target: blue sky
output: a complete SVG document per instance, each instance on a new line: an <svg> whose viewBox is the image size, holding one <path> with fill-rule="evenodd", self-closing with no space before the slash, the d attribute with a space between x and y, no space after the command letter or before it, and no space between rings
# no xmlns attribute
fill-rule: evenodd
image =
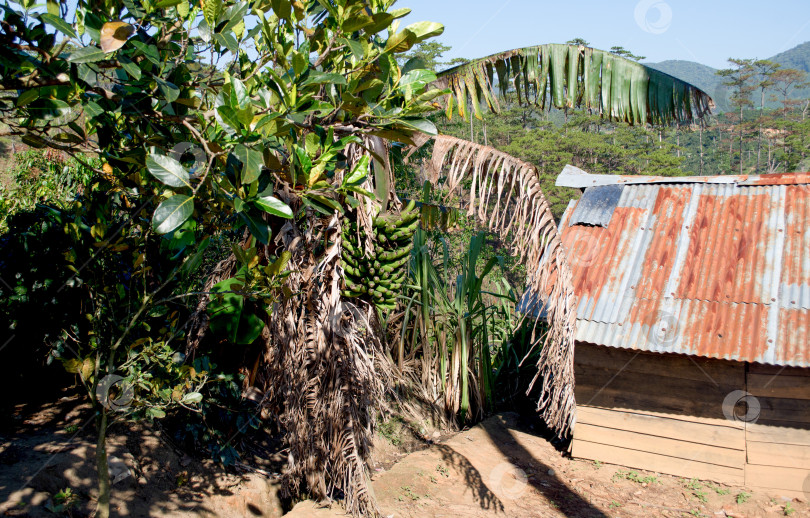
<svg viewBox="0 0 810 518"><path fill-rule="evenodd" d="M585 38L593 47L607 50L614 45L622 46L636 54L646 56L648 62L676 59L695 61L717 68L725 67L727 58L766 58L810 40L810 0L677 1L673 0L588 0L551 2L536 0L399 0L394 8L409 7L414 11L404 19L403 25L423 20L445 23L445 32L437 40L454 48L444 58L462 57L474 58L509 49L543 43L562 43L576 37Z"/></svg>

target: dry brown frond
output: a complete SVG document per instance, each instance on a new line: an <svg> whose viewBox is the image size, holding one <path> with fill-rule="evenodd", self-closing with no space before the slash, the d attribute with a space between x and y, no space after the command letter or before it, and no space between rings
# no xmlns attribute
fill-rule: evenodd
<svg viewBox="0 0 810 518"><path fill-rule="evenodd" d="M540 382L540 395L538 409L548 425L562 438L569 434L575 410L573 361L574 351L574 329L576 317L576 303L570 271L555 222L547 202L540 188L539 173L536 167L490 147L447 136L437 136L435 140L433 155L429 168L432 183L436 185L442 172L446 177L446 197L460 196L463 182L470 181L468 196L463 201L468 207L468 214L477 218L511 244L513 251L527 267L529 297L544 302L549 331L544 338L535 335L536 347L543 341L538 364L538 371L532 383Z"/></svg>

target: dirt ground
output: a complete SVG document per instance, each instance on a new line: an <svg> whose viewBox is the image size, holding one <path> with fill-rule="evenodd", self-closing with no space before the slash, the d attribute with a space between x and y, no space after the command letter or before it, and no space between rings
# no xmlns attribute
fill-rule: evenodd
<svg viewBox="0 0 810 518"><path fill-rule="evenodd" d="M187 517L192 516L238 518L249 516L281 517L282 509L278 494L277 470L282 460L279 454L271 454L261 463L250 461L255 466L225 470L212 461L191 458L173 445L161 431L147 426L112 426L108 444L109 464L113 482L111 516L141 517L152 516ZM79 395L71 395L32 411L18 406L10 416L5 416L0 431L0 516L52 517L61 516L81 517L93 515L96 497L95 442L92 417L87 405L80 404ZM68 509L59 510L58 494L67 488L77 497Z"/></svg>
<svg viewBox="0 0 810 518"><path fill-rule="evenodd" d="M567 458L521 423L517 414L500 414L462 433L441 436L435 431L415 435L406 426L382 427L372 464L373 490L386 517L609 517L684 516L733 517L810 516L809 503L737 488L632 470L622 467ZM283 461L283 452L264 451L227 470L210 461L190 457L170 442L158 427L114 427L109 443L110 462L113 479L113 516L139 517L154 516L281 517L284 511L278 495L278 471ZM94 439L90 414L77 395L67 395L60 400L31 410L20 406L0 420L0 516L91 516L95 505ZM299 503L287 516L297 518L345 516L337 505L330 508L308 501ZM76 497L74 506L60 511L57 495L68 487Z"/></svg>
<svg viewBox="0 0 810 518"><path fill-rule="evenodd" d="M501 414L424 450L410 454L387 471L375 474L373 487L384 516L452 518L469 517L611 517L684 516L731 517L810 516L810 508L806 501L788 500L738 487L732 487L629 469L624 467L566 458L544 439L531 434L520 423L517 414ZM292 518L344 516L337 506L329 509L312 502L301 502L287 516Z"/></svg>

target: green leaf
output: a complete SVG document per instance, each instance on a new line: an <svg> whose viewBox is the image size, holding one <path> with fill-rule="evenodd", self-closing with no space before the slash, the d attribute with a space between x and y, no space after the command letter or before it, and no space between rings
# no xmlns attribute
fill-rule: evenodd
<svg viewBox="0 0 810 518"><path fill-rule="evenodd" d="M131 42L139 51L143 53L146 58L151 62L156 65L160 65L160 57L158 49L155 45L150 45L136 39L131 40Z"/></svg>
<svg viewBox="0 0 810 518"><path fill-rule="evenodd" d="M52 15L57 16L61 14L60 6L58 2L54 0L46 0L46 6L48 13Z"/></svg>
<svg viewBox="0 0 810 518"><path fill-rule="evenodd" d="M350 49L352 53L357 60L362 60L364 56L364 52L362 44L358 41L345 38L341 38L339 41Z"/></svg>
<svg viewBox="0 0 810 518"><path fill-rule="evenodd" d="M16 104L17 107L22 107L39 98L40 93L38 88L34 88L29 90L24 91L17 99Z"/></svg>
<svg viewBox="0 0 810 518"><path fill-rule="evenodd" d="M193 197L179 194L169 197L158 205L153 216L152 227L159 234L165 234L174 230L184 223L192 214L194 209Z"/></svg>
<svg viewBox="0 0 810 518"><path fill-rule="evenodd" d="M176 5L178 5L186 1L187 0L161 0L155 4L155 7L159 9L162 8L167 8L172 7Z"/></svg>
<svg viewBox="0 0 810 518"><path fill-rule="evenodd" d="M181 402L185 404L192 404L201 402L203 398L202 394L198 392L190 392L185 394L182 398Z"/></svg>
<svg viewBox="0 0 810 518"><path fill-rule="evenodd" d="M334 200L318 194L307 193L304 197L301 198L304 203L323 215L332 216L336 210L337 211L342 214L346 212L341 204Z"/></svg>
<svg viewBox="0 0 810 518"><path fill-rule="evenodd" d="M369 172L369 155L363 155L352 170L349 176L345 179L345 183L349 185L357 184L361 182L368 176Z"/></svg>
<svg viewBox="0 0 810 518"><path fill-rule="evenodd" d="M416 36L411 31L405 30L401 31L389 36L384 51L387 53L398 53L408 51L416 42Z"/></svg>
<svg viewBox="0 0 810 518"><path fill-rule="evenodd" d="M292 209L284 202L273 196L265 196L256 200L254 204L269 214L288 219L293 219L293 214Z"/></svg>
<svg viewBox="0 0 810 518"><path fill-rule="evenodd" d="M346 78L340 74L334 73L325 73L311 70L308 77L300 86L305 86L313 84L329 84L346 85L347 83Z"/></svg>
<svg viewBox="0 0 810 518"><path fill-rule="evenodd" d="M260 175L262 166L264 165L263 155L260 151L249 148L239 143L233 150L232 153L243 165L241 176L243 184L249 184L258 179Z"/></svg>
<svg viewBox="0 0 810 518"><path fill-rule="evenodd" d="M229 106L223 105L217 107L217 113L221 118L223 123L230 127L232 130L237 132L241 130L242 127L239 121L237 112Z"/></svg>
<svg viewBox="0 0 810 518"><path fill-rule="evenodd" d="M39 16L41 20L49 24L64 34L74 39L79 39L73 27L69 24L57 14L46 13Z"/></svg>
<svg viewBox="0 0 810 518"><path fill-rule="evenodd" d="M155 77L158 87L167 102L174 102L178 98L180 94L180 90L177 86L170 82L164 80L158 77Z"/></svg>
<svg viewBox="0 0 810 518"><path fill-rule="evenodd" d="M402 119L397 122L409 128L419 131L428 135L437 135L438 133L434 123L427 119Z"/></svg>
<svg viewBox="0 0 810 518"><path fill-rule="evenodd" d="M248 105L250 101L244 84L236 77L231 77L232 93L230 97L232 107L238 110L245 109Z"/></svg>
<svg viewBox="0 0 810 518"><path fill-rule="evenodd" d="M251 233L257 240L263 244L268 245L271 234L271 230L267 223L262 220L244 212L243 212L238 215L247 225Z"/></svg>
<svg viewBox="0 0 810 518"><path fill-rule="evenodd" d="M126 56L120 55L118 59L122 66L129 76L136 80L140 79L142 75L142 72L139 66Z"/></svg>
<svg viewBox="0 0 810 518"><path fill-rule="evenodd" d="M96 103L91 101L84 105L84 111L90 118L94 118L104 113L104 110Z"/></svg>
<svg viewBox="0 0 810 518"><path fill-rule="evenodd" d="M151 407L146 410L146 414L148 417L160 419L165 417L166 413L162 410L158 408Z"/></svg>
<svg viewBox="0 0 810 518"><path fill-rule="evenodd" d="M411 86L413 90L418 91L426 85L436 80L436 75L431 71L423 69L415 69L404 74L400 80L400 87Z"/></svg>
<svg viewBox="0 0 810 518"><path fill-rule="evenodd" d="M72 52L68 58L68 61L72 63L89 63L103 60L106 56L105 52L101 49L97 47L91 46L80 48Z"/></svg>
<svg viewBox="0 0 810 518"><path fill-rule="evenodd" d="M57 99L44 99L40 98L32 101L27 105L27 110L32 116L43 119L51 119L60 117L70 112L70 105L64 101Z"/></svg>
<svg viewBox="0 0 810 518"><path fill-rule="evenodd" d="M191 187L189 180L189 173L178 161L173 158L168 156L155 154L153 153L148 156L146 160L146 165L149 172L157 179L168 186L175 187Z"/></svg>
<svg viewBox="0 0 810 518"><path fill-rule="evenodd" d="M416 43L418 43L432 37L440 35L444 32L444 25L439 23L426 21L422 21L407 26L402 30L412 32L416 37Z"/></svg>
<svg viewBox="0 0 810 518"><path fill-rule="evenodd" d="M236 55L238 52L238 44L234 36L231 33L225 34L218 33L214 35L216 41L222 46L229 50L232 54Z"/></svg>

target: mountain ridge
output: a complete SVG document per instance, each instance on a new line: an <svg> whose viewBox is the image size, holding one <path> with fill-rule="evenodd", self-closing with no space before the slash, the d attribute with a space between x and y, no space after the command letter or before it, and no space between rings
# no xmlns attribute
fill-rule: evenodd
<svg viewBox="0 0 810 518"><path fill-rule="evenodd" d="M644 65L654 68L697 86L709 94L715 101L718 113L730 110L728 87L722 84L723 79L716 75L717 69L694 61L684 60L666 60L661 62L649 63L644 62ZM766 59L780 64L784 68L793 68L805 71L810 77L810 40ZM778 105L774 103L771 107Z"/></svg>

